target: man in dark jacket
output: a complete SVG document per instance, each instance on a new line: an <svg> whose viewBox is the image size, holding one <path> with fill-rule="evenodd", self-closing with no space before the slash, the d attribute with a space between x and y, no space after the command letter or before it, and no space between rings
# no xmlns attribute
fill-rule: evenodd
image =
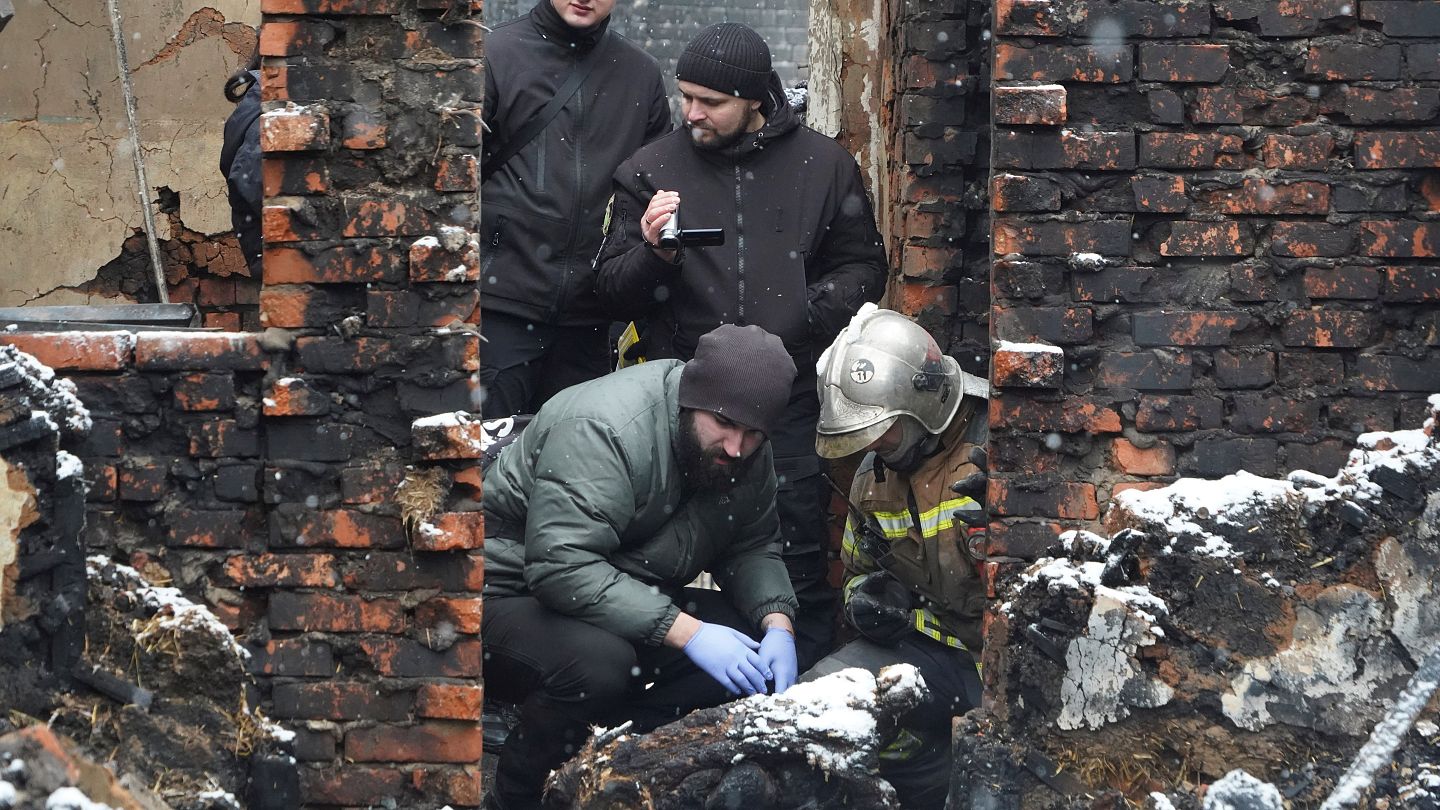
<svg viewBox="0 0 1440 810"><path fill-rule="evenodd" d="M519 726L504 745L487 807L512 809L537 807L546 775L581 747L591 723L614 724L629 718L645 731L698 707L718 704L731 695L785 690L796 678L793 592L778 552L779 526L774 504L776 482L767 435L781 419L796 369L780 340L757 327L725 325L699 339L694 359L649 362L566 390L550 400L485 474L485 606L483 626L486 693L521 705ZM722 591L685 588L703 570L713 573Z"/></svg>
<svg viewBox="0 0 1440 810"><path fill-rule="evenodd" d="M481 370L486 418L534 412L549 396L566 387L609 371L608 322L594 297L592 264L601 240L603 216L614 169L637 148L672 129L663 81L656 61L624 37L607 30L615 0L541 0L527 16L496 28L486 39L485 162L482 171L482 331L487 341ZM548 105L560 95L563 105L543 129L527 139L527 124L543 118Z"/></svg>
<svg viewBox="0 0 1440 810"><path fill-rule="evenodd" d="M678 86L684 101L685 127L639 150L616 171L610 224L598 267L597 292L614 313L648 321L645 356L689 358L699 337L721 323L756 324L781 337L799 369L784 420L771 436L780 484L778 499L785 557L801 608L797 623L802 663L813 663L829 647L836 597L827 580L829 538L825 518L829 496L813 437L819 410L813 361L864 302L880 298L887 273L885 252L855 160L836 142L802 125L786 103L765 42L751 29L731 22L708 27L689 44L677 63ZM660 231L678 207L683 227L724 227L727 241L721 247L660 249Z"/></svg>
<svg viewBox="0 0 1440 810"><path fill-rule="evenodd" d="M261 278L263 242L261 228L263 197L259 140L259 120L261 111L258 48L247 69L238 71L229 78L224 87L224 93L236 106L224 125L220 169L226 179L233 227L246 262L253 278Z"/></svg>

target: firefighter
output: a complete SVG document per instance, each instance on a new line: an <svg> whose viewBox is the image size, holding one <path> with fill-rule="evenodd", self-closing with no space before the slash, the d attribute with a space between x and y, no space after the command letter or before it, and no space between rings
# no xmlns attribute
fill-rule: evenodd
<svg viewBox="0 0 1440 810"><path fill-rule="evenodd" d="M897 737L881 755L880 773L895 787L905 808L941 808L945 800L950 769L949 736L952 717L979 705L980 687L977 663L981 640L979 624L986 600L982 580L987 382L961 370L926 331L899 313L867 307L844 329L818 363L821 410L815 443L821 457L836 458L866 452L847 495L850 513L843 532L844 617L860 636L821 661L802 678L807 681L852 666L873 671L898 662L915 665L931 691L926 703L907 716Z"/></svg>

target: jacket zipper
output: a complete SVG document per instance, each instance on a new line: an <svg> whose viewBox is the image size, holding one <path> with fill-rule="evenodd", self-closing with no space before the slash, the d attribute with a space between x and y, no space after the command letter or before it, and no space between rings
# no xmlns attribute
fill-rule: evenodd
<svg viewBox="0 0 1440 810"><path fill-rule="evenodd" d="M736 214L735 222L736 232L738 300L737 309L737 325L746 325L745 310L746 298L745 237L744 231L741 182L742 178L740 163L737 158L734 164Z"/></svg>
<svg viewBox="0 0 1440 810"><path fill-rule="evenodd" d="M585 113L584 96L585 87L583 83L574 96L575 125L571 130L580 134L573 138L575 177L572 214L561 267L561 274L559 290L551 309L551 320L557 320L567 296L571 271L571 265L579 228L578 224L582 215L583 197L581 190L584 188L583 153ZM581 57L577 52L576 56L577 62Z"/></svg>

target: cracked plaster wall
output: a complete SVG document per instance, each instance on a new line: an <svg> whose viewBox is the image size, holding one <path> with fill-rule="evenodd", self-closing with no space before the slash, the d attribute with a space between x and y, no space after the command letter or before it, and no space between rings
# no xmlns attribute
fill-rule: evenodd
<svg viewBox="0 0 1440 810"><path fill-rule="evenodd" d="M98 268L120 255L123 241L144 225L110 24L104 3L61 0L17 0L14 18L0 34L0 167L0 297L0 306L100 302L73 288L93 279ZM194 0L118 0L134 87L142 150L150 186L178 191L183 225L209 235L230 231L226 188L218 168L223 123L233 106L220 93L225 78L249 58L260 16L258 0L223 0L207 4ZM158 239L169 238L167 218L157 217Z"/></svg>

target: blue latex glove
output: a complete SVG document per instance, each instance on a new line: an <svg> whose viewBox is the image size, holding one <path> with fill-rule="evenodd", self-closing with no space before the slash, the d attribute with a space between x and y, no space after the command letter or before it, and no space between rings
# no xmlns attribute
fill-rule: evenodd
<svg viewBox="0 0 1440 810"><path fill-rule="evenodd" d="M684 655L733 694L751 695L765 692L765 679L760 658L757 652L761 645L744 634L727 626L701 622L700 627L683 648Z"/></svg>
<svg viewBox="0 0 1440 810"><path fill-rule="evenodd" d="M785 691L796 682L798 668L795 639L793 633L778 627L772 627L766 631L759 648L760 661L765 668L767 679L773 679L775 695Z"/></svg>

